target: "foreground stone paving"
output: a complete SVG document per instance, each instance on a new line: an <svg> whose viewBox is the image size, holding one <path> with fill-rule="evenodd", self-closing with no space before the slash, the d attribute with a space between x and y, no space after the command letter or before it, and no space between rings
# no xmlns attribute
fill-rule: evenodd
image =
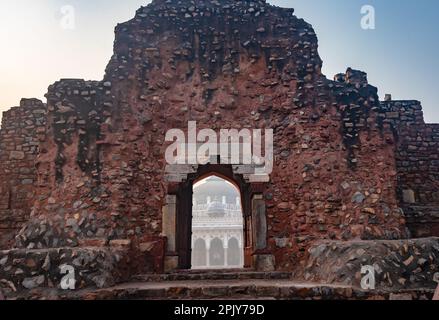
<svg viewBox="0 0 439 320"><path fill-rule="evenodd" d="M113 54L101 81L62 79L49 86L46 103L35 99L22 99L20 106L4 113L0 136L0 250L0 287L8 297L38 297L42 298L71 296L60 290L60 267L64 264L74 267L79 291L76 297L137 298L177 297L173 290L177 276L162 276L190 266L189 240L191 191L194 181L208 174L220 175L239 187L242 198L245 241L245 266L248 270L289 272L298 281L274 279L231 279L220 287L220 297L235 297L229 286L242 286L242 296L285 298L388 298L407 293L414 299L429 298L437 269L439 225L439 124L425 124L420 101L379 101L378 89L368 83L367 73L349 68L331 80L322 74L317 37L311 25L294 15L294 10L272 6L265 1L199 0L195 1L155 0L137 11L133 19L117 26ZM247 167L236 167L222 163L215 166L184 165L171 178L167 172L165 135L168 130L176 128L187 131L189 121L196 121L198 129L274 129L274 167L266 182L253 181ZM367 263L376 270L380 293L365 293L358 289L362 266ZM202 288L219 287L201 275L182 286L187 298L205 297ZM156 274L156 280L137 280L132 277L138 274ZM325 283L321 285L299 285L308 282ZM113 287L103 292L95 289Z"/></svg>

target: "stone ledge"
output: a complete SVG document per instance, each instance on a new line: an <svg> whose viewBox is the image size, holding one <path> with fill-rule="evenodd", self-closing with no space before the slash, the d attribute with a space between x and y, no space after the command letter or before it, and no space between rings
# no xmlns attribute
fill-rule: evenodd
<svg viewBox="0 0 439 320"><path fill-rule="evenodd" d="M76 288L94 287L101 288L112 286L122 279L120 273L127 251L120 248L108 248L88 247L86 248L57 248L51 249L29 250L18 249L14 250L0 251L0 286L6 295L12 294L17 292L39 288L48 288L59 289L61 285L61 279L65 276L61 273L60 266L65 265L71 266L75 269Z"/></svg>
<svg viewBox="0 0 439 320"><path fill-rule="evenodd" d="M434 290L437 286L434 275L439 272L439 238L425 238L423 239L383 241L358 241L336 242L327 241L315 243L308 251L309 256L303 269L295 273L294 278L309 281L327 283L338 283L360 287L362 277L361 270L362 266L374 266L377 290L403 290L425 288Z"/></svg>

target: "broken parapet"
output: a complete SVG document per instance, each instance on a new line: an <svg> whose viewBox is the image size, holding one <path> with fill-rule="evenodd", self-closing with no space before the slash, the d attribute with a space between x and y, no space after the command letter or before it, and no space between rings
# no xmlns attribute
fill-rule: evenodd
<svg viewBox="0 0 439 320"><path fill-rule="evenodd" d="M349 68L348 68L345 76L345 80L347 84L349 84L353 85L357 87L364 87L368 85L367 74L367 73Z"/></svg>
<svg viewBox="0 0 439 320"><path fill-rule="evenodd" d="M346 72L347 73L340 73L335 75L334 77L334 81L348 84L356 86L358 88L364 87L368 85L367 73L363 72L364 71L355 70L351 68L348 68Z"/></svg>
<svg viewBox="0 0 439 320"><path fill-rule="evenodd" d="M361 133L365 130L373 130L377 128L379 122L376 113L380 108L377 88L368 84L367 74L361 71L348 68L346 72L335 75L334 79L335 83L334 89L339 107L340 114L341 112L343 141L348 152L348 157L350 168L356 168L358 164L358 160L356 154L361 145Z"/></svg>

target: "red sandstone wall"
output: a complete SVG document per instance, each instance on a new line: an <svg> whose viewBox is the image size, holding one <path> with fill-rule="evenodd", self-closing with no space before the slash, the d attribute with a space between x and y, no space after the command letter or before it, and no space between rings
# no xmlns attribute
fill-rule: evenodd
<svg viewBox="0 0 439 320"><path fill-rule="evenodd" d="M35 158L39 151L38 144L45 138L46 107L41 101L34 99L23 99L18 107L13 108L3 114L2 123L0 134L0 248L7 248L11 246L11 241L23 224L28 220L34 198L34 194L36 183Z"/></svg>
<svg viewBox="0 0 439 320"><path fill-rule="evenodd" d="M117 27L114 54L107 68L104 82L86 82L79 80L63 80L50 87L48 95L48 139L43 143L38 162L38 197L31 220L20 235L18 245L24 247L48 247L105 244L110 239L132 238L136 242L148 242L151 248L162 248L165 240L161 236L161 213L168 187L164 179L166 145L164 141L166 130L173 128L185 129L189 120L197 120L199 128L273 128L275 132L275 169L264 193L267 205L269 251L275 254L278 268L289 269L304 256L304 251L316 239L391 239L405 236L405 221L398 207L396 185L395 140L389 125L381 125L377 118L381 107L374 87L368 86L364 74L350 70L335 82L327 80L322 74L316 35L310 25L292 15L292 10L272 7L262 1L218 4L207 1L194 9L187 5L154 0L153 4L139 10L134 19Z"/></svg>

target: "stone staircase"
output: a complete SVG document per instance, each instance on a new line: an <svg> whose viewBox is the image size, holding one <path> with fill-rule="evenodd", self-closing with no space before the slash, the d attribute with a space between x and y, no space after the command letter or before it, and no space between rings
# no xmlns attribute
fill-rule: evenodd
<svg viewBox="0 0 439 320"><path fill-rule="evenodd" d="M221 271L210 270L208 271L187 271L157 275L138 275L133 277L132 281L109 288L101 289L87 289L70 293L55 291L41 293L42 297L53 299L93 300L395 300L399 299L410 300L420 300L431 299L434 291L426 289L394 292L383 292L377 291L369 292L347 285L309 283L291 280L291 273L283 272L263 272L236 270ZM27 298L39 299L35 295Z"/></svg>
<svg viewBox="0 0 439 320"><path fill-rule="evenodd" d="M131 278L133 281L142 282L186 281L208 281L231 280L288 280L292 278L292 274L288 272L261 272L250 270L237 269L219 270L210 269L208 270L186 270L164 274L155 274L137 275Z"/></svg>
<svg viewBox="0 0 439 320"><path fill-rule="evenodd" d="M198 271L182 271L173 273L157 275L153 274L139 275L133 277L131 282L119 285L111 288L79 293L79 298L92 300L101 299L122 299L149 300L153 299L180 300L222 300L226 299L241 300L267 300L292 299L312 299L317 298L338 299L353 297L353 290L350 286L333 285L327 286L316 284L304 284L291 279L291 273L285 272L261 272L246 270L202 270Z"/></svg>

